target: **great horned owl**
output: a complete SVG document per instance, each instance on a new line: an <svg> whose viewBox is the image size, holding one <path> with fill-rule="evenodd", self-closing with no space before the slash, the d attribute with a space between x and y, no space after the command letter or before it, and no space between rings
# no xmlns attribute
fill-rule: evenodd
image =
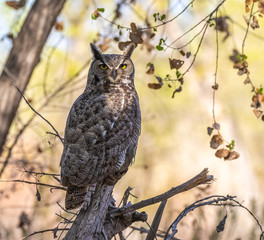
<svg viewBox="0 0 264 240"><path fill-rule="evenodd" d="M134 84L134 65L130 58L134 49L134 44L130 44L124 51L123 55L113 54L103 54L94 44L90 44L93 58L88 75L87 84L83 94L78 97L71 109L66 124L64 142L64 148L61 160L61 182L67 189L65 204L66 209L73 209L79 207L84 201L89 187L93 186L100 181L104 181L106 184L113 185L124 175L135 157L139 137L141 129L141 116L138 97Z"/></svg>

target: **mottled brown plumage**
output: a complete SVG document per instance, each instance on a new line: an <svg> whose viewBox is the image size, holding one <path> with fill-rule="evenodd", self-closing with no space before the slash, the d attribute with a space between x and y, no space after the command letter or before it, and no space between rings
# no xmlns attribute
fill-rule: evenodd
<svg viewBox="0 0 264 240"><path fill-rule="evenodd" d="M130 57L134 49L134 44L129 45L122 55L112 54L102 54L96 46L91 43L91 48L94 58L89 71L86 88L84 92L74 103L70 111L66 124L64 142L64 148L61 160L61 183L68 188L66 196L65 205L67 209L71 209L81 206L87 195L87 190L90 193L97 182L102 181L110 185L114 185L126 172L135 157L141 125L141 117L138 98L134 85L134 67Z"/></svg>

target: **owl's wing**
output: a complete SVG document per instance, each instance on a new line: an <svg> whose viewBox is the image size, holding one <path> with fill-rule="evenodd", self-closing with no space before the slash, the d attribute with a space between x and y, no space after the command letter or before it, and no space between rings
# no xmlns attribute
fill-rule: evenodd
<svg viewBox="0 0 264 240"><path fill-rule="evenodd" d="M121 168L127 159L131 162L135 155L138 137L140 133L140 113L137 100L133 98L129 99L122 95L109 98L103 95L90 100L85 94L79 97L75 102L68 117L66 126L64 144L64 149L61 161L61 170L62 184L66 186L87 186L105 178Z"/></svg>

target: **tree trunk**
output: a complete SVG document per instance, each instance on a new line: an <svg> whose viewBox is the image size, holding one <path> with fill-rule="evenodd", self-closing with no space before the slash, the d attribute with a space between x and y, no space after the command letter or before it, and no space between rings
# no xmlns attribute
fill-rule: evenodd
<svg viewBox="0 0 264 240"><path fill-rule="evenodd" d="M16 88L12 84L13 78L7 72L11 73L16 80L15 83L22 92L24 92L27 86L34 69L40 60L41 51L58 16L66 0L44 0L40 1L36 0L29 13L17 37L13 42L13 46L0 77L0 94L1 98L0 105L0 155L1 155L9 130L18 108L21 97Z"/></svg>
<svg viewBox="0 0 264 240"><path fill-rule="evenodd" d="M105 235L103 227L105 220L106 214L110 203L112 191L113 191L113 186L106 185L102 183L97 183L96 186L95 191L92 196L90 204L86 209L83 207L78 215L71 228L68 232L64 239L65 240L91 240L89 239L98 240L105 239L104 236Z"/></svg>

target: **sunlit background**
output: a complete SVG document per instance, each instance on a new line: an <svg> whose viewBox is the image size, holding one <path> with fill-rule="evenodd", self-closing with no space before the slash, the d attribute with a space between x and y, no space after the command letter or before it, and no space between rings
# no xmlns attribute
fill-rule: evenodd
<svg viewBox="0 0 264 240"><path fill-rule="evenodd" d="M192 54L190 58L181 55L179 51L164 47L165 51L158 51L155 46L159 44L160 38L166 39L168 45L186 32L214 10L221 1L195 1L186 11L173 21L157 29L156 36L148 42L155 48L149 53L145 46L139 45L135 50L132 58L136 69L135 84L139 95L142 114L142 130L135 162L128 172L118 183L113 194L118 205L128 185L133 187L132 194L138 198L128 198L133 203L155 196L190 179L205 168L209 168L209 174L214 175L215 179L209 187L197 189L175 196L168 201L161 222L160 229L166 231L172 222L184 208L200 198L211 195L233 195L256 215L261 224L264 220L263 196L264 166L263 162L264 150L264 122L255 116L250 105L253 94L249 85L244 85L245 76L238 76L229 58L235 49L241 50L247 26L244 19L246 15L243 1L229 0L219 8L218 16L229 16L232 20L228 20L230 35L224 42L225 33L218 32L219 53L217 79L220 88L216 92L215 114L216 120L221 126L220 132L227 142L235 141L235 149L241 157L232 161L226 161L215 157L215 150L210 148L210 137L207 133L207 128L212 126L213 93L216 65L216 35L215 26L208 27L193 66L185 75L181 93L177 92L172 99L172 93L180 85L165 82L161 89L156 90L148 88L148 83L158 82L153 75L146 74L148 62L154 63L155 75L163 78L168 74L175 77L175 69L171 71L168 58L175 58L185 61L179 71L183 72L190 66L202 36L202 33L192 41L193 37L201 30L205 22L203 22L171 46L176 48L188 44L182 49ZM127 41L129 32L102 19L92 20L91 15L97 7L105 9L103 16L109 20L113 19L117 1L99 1L80 0L67 1L62 12L56 21L64 26L61 31L53 29L42 52L41 60L35 70L25 93L32 106L51 122L63 137L67 115L74 101L84 89L91 56L89 43L94 41L108 47L106 53L119 53L118 42L113 40L117 36L120 41ZM64 206L64 192L38 186L42 201L36 199L36 186L18 183L0 183L0 239L20 239L24 236L36 231L55 228L61 219L56 214L66 216L56 202ZM23 133L12 153L11 160L1 179L21 179L35 182L37 179L24 172L25 170L38 172L59 173L59 164L63 146L58 139L47 132L53 131L40 117L36 116ZM183 219L176 237L180 239L259 239L260 230L251 215L241 208L220 207L208 206L192 212ZM155 25L153 13L166 14L166 20L173 18L185 8L190 1L141 1L137 0L121 5L121 17L116 20L117 25L129 27L131 22L135 22L139 27L144 26L146 15L151 25ZM16 10L8 7L3 0L0 4L0 69L2 69L12 46L12 40L6 36L9 33L17 34L34 1L28 1L24 8ZM245 43L245 53L248 58L251 79L256 87L260 87L264 82L263 54L264 48L263 19L259 18L260 29L250 30ZM10 146L19 130L34 114L22 100L17 115L10 132L6 146ZM215 228L227 212L228 216L225 231L217 234ZM148 223L151 223L158 205L153 205L143 210L149 214ZM33 236L32 239L54 239L51 232ZM51 176L39 177L41 182L59 185ZM145 235L135 231L126 239L144 239ZM28 224L20 226L22 212L28 217ZM134 226L148 228L147 223L138 223ZM127 229L124 235L126 237L132 229ZM3 164L5 154L0 159Z"/></svg>

